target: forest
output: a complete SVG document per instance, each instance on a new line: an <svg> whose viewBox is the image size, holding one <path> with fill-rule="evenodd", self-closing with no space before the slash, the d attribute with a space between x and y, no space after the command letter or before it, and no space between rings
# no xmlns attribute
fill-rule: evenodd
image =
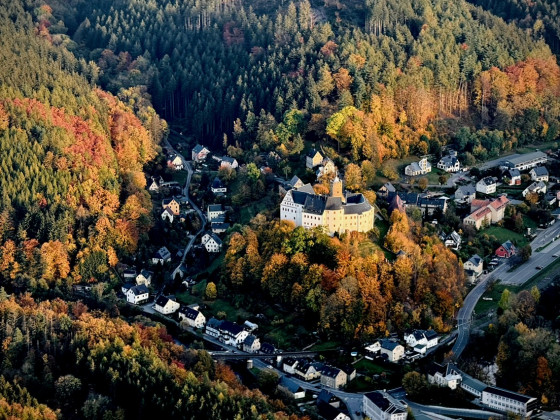
<svg viewBox="0 0 560 420"><path fill-rule="evenodd" d="M262 216L257 216L250 225L231 235L224 263L221 293L251 297L258 302L261 295L273 302L278 302L298 312L309 326L319 325L320 332L330 338L343 336L345 340L369 340L392 331L402 332L413 327L432 328L443 333L451 329L455 310L460 306L463 292L464 274L456 256L444 246L430 226L420 227L396 209L391 216L391 226L385 240L387 248L394 252L404 252L393 264L387 261L383 252L361 247L368 239L357 232L334 239L319 231L309 231L284 221L267 222Z"/></svg>

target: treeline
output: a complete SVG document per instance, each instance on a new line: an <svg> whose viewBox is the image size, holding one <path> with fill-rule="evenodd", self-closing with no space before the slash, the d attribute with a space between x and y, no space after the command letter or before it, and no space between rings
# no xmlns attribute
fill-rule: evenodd
<svg viewBox="0 0 560 420"><path fill-rule="evenodd" d="M389 331L402 331L411 327L432 327L439 331L450 330L455 309L461 302L464 279L463 270L455 255L444 246L430 228L423 228L409 221L405 215L395 211L392 217L392 224L386 238L387 247L395 253L402 251L400 256L390 263L381 251L362 246L369 242L366 235L354 232L340 238L331 238L318 230L307 230L285 221L267 222L263 216L256 217L250 225L231 235L226 254L222 282L217 291L224 295L249 294L278 303L299 313L310 328L318 328L325 337L366 340L384 335Z"/></svg>
<svg viewBox="0 0 560 420"><path fill-rule="evenodd" d="M285 413L285 407L281 401L270 402L258 391L251 391L241 385L233 372L225 365L216 365L205 351L188 350L175 343L164 327L129 324L117 318L111 319L101 313L89 313L87 307L80 302L69 304L59 299L37 303L27 294L17 300L7 299L3 288L0 292L0 338L4 344L0 350L0 360L3 376L0 380L0 414L11 414L14 418L39 419L71 418L94 419L146 419L164 415L182 419L298 419Z"/></svg>
<svg viewBox="0 0 560 420"><path fill-rule="evenodd" d="M60 15L69 21L76 53L99 64L99 81L112 90L138 85L148 86L157 109L167 117L183 124L186 131L218 148L223 143L222 134L228 134L225 145L233 145L248 154L273 150L285 155L300 153L303 138L314 140L324 139L328 118L339 110L352 105L365 116L342 127L363 132L355 134L361 154L352 156L370 159L378 167L384 159L416 153L437 153L461 126L468 126L483 137L488 130L504 138L497 149L508 150L520 144L557 138L558 120L558 69L548 47L523 30L463 1L448 2L441 0L425 2L386 0L366 3L366 21L347 20L343 18L324 20L333 15L334 6L313 7L306 1L277 7L276 14L262 13L239 2L174 2L166 0L156 5L147 1L96 4L75 1L76 8L60 6L56 8L54 22ZM292 130L284 131L287 114L301 112L304 122ZM482 157L481 146L473 150L464 150L477 158ZM502 97L496 91L506 88ZM511 80L502 86L504 77Z"/></svg>
<svg viewBox="0 0 560 420"><path fill-rule="evenodd" d="M490 325L486 337L488 348L497 349L496 362L498 369L496 377L497 384L536 397L545 405L556 406L560 400L560 346L556 339L560 325L558 317L560 291L557 285L554 284L540 293L535 286L531 291L524 290L516 294L505 289L499 303L497 322Z"/></svg>
<svg viewBox="0 0 560 420"><path fill-rule="evenodd" d="M151 226L150 212L151 200L145 189L143 165L154 157L165 126L137 88L121 92L122 100L93 86L95 65L76 58L62 46L56 46L43 17L50 12L46 6L36 9L33 15L26 13L21 2L13 1L0 9L0 54L3 64L0 70L0 270L0 278L9 290L33 290L37 287L45 289L69 282L107 279L109 266L114 266L121 257L132 255L142 237Z"/></svg>

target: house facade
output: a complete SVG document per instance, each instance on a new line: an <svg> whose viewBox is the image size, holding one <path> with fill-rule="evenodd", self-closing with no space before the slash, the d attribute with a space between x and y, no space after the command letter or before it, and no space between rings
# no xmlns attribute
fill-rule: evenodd
<svg viewBox="0 0 560 420"><path fill-rule="evenodd" d="M254 335L253 334L249 334L245 339L243 342L243 351L250 353L256 353L260 350L261 346L260 339Z"/></svg>
<svg viewBox="0 0 560 420"><path fill-rule="evenodd" d="M236 159L229 156L224 156L221 161L220 163L220 167L222 168L237 169L239 165Z"/></svg>
<svg viewBox="0 0 560 420"><path fill-rule="evenodd" d="M174 198L170 198L162 200L162 207L165 211L165 209L170 209L171 212L175 215L179 215L180 213L180 205L178 201L173 197Z"/></svg>
<svg viewBox="0 0 560 420"><path fill-rule="evenodd" d="M321 367L317 362L303 361L297 364L294 370L295 375L299 376L301 378L306 381L310 381L315 379L320 378L321 374L320 370Z"/></svg>
<svg viewBox="0 0 560 420"><path fill-rule="evenodd" d="M450 173L457 172L462 168L456 154L456 152L452 152L454 153L449 155L441 158L437 164L437 168L445 171Z"/></svg>
<svg viewBox="0 0 560 420"><path fill-rule="evenodd" d="M462 377L458 372L454 370L453 365L449 364L449 363L444 366L434 362L428 371L427 378L429 383L437 385L441 387L448 387L453 390L457 389L460 384Z"/></svg>
<svg viewBox="0 0 560 420"><path fill-rule="evenodd" d="M492 194L496 192L496 189L497 185L496 180L492 177L485 177L478 181L476 185L476 191L485 194Z"/></svg>
<svg viewBox="0 0 560 420"><path fill-rule="evenodd" d="M474 275L475 278L479 277L482 274L483 270L483 260L479 255L475 254L464 263L463 266L465 271L472 271Z"/></svg>
<svg viewBox="0 0 560 420"><path fill-rule="evenodd" d="M396 362L400 360L404 355L405 351L404 347L396 342L386 339L382 339L380 342L380 353L386 355L387 355L388 360L392 362Z"/></svg>
<svg viewBox="0 0 560 420"><path fill-rule="evenodd" d="M525 197L530 193L539 194L545 194L547 190L547 188L546 184L542 181L536 181L531 184L522 192L522 196Z"/></svg>
<svg viewBox="0 0 560 420"><path fill-rule="evenodd" d="M222 182L218 177L215 177L212 183L211 188L212 193L217 194L223 194L227 192L227 189Z"/></svg>
<svg viewBox="0 0 560 420"><path fill-rule="evenodd" d="M508 185L512 186L513 185L520 185L521 183L521 174L519 170L514 168L515 169L509 169L506 173L505 177L508 181Z"/></svg>
<svg viewBox="0 0 560 420"><path fill-rule="evenodd" d="M168 249L164 246L165 247L162 247L153 255L152 260L152 264L163 264L167 262L171 261L171 254Z"/></svg>
<svg viewBox="0 0 560 420"><path fill-rule="evenodd" d="M180 304L166 296L160 295L156 300L154 306L154 310L162 314L166 315L171 314L175 312L180 308Z"/></svg>
<svg viewBox="0 0 560 420"><path fill-rule="evenodd" d="M308 184L301 188L288 191L282 201L280 209L280 219L293 221L297 225L309 229L321 226L332 236L335 232L342 233L350 231L367 232L373 228L374 216L374 209L362 194L342 193L342 182L336 177L332 182L329 196L317 195Z"/></svg>
<svg viewBox="0 0 560 420"><path fill-rule="evenodd" d="M493 223L497 223L503 219L505 214L505 210L510 201L503 195L493 200L479 200L475 199L471 201L471 214L463 219L463 224L474 226L477 230L484 226L487 226Z"/></svg>
<svg viewBox="0 0 560 420"><path fill-rule="evenodd" d="M321 384L327 387L338 389L345 386L347 382L347 377L346 373L342 370L338 368L328 365L324 365L321 371Z"/></svg>
<svg viewBox="0 0 560 420"><path fill-rule="evenodd" d="M314 149L312 149L306 156L306 168L311 169L315 168L315 167L320 165L323 161L323 157L321 153Z"/></svg>
<svg viewBox="0 0 560 420"><path fill-rule="evenodd" d="M181 307L178 313L178 317L181 322L185 322L188 325L193 328L203 328L205 324L206 320L205 316L199 311L193 308L189 307Z"/></svg>
<svg viewBox="0 0 560 420"><path fill-rule="evenodd" d="M180 155L174 154L168 157L167 163L168 167L169 167L175 170L180 170L184 169L184 164L183 160Z"/></svg>
<svg viewBox="0 0 560 420"><path fill-rule="evenodd" d="M548 182L549 180L549 174L547 168L543 166L538 166L534 168L529 172L532 181L539 181Z"/></svg>
<svg viewBox="0 0 560 420"><path fill-rule="evenodd" d="M431 164L424 156L420 161L411 163L405 167L405 175L410 176L417 176L426 174L431 172L432 168Z"/></svg>
<svg viewBox="0 0 560 420"><path fill-rule="evenodd" d="M476 189L474 185L464 185L466 186L461 186L455 191L455 195L454 196L455 200L462 202L471 203L476 197Z"/></svg>
<svg viewBox="0 0 560 420"><path fill-rule="evenodd" d="M206 160L207 157L210 152L210 150L203 146L199 144L197 144L192 150L191 157L192 161L196 162L200 162Z"/></svg>
<svg viewBox="0 0 560 420"><path fill-rule="evenodd" d="M144 285L148 287L152 284L151 283L153 272L143 269L142 269L138 275L137 275L135 280L137 285Z"/></svg>
<svg viewBox="0 0 560 420"><path fill-rule="evenodd" d="M222 205L220 204L212 204L214 205L209 205L207 211L207 218L208 222L211 222L215 220L221 216L225 216L225 210L224 210Z"/></svg>
<svg viewBox="0 0 560 420"><path fill-rule="evenodd" d="M407 409L397 400L385 392L381 391L375 391L364 394L363 399L363 414L371 420L406 420L407 416Z"/></svg>
<svg viewBox="0 0 560 420"><path fill-rule="evenodd" d="M202 238L202 244L205 248L207 252L212 253L217 253L221 251L222 247L222 242L220 238L215 234L211 232L210 233L206 233Z"/></svg>
<svg viewBox="0 0 560 420"><path fill-rule="evenodd" d="M498 248L495 252L496 256L503 258L509 258L515 255L517 251L516 248L511 241L508 240L498 247Z"/></svg>
<svg viewBox="0 0 560 420"><path fill-rule="evenodd" d="M230 321L224 320L219 326L219 330L220 334L219 339L226 344L229 345L240 347L243 343L249 333L237 324Z"/></svg>
<svg viewBox="0 0 560 420"><path fill-rule="evenodd" d="M144 285L130 287L126 293L127 302L134 304L140 304L146 302L149 298L149 292L148 288Z"/></svg>

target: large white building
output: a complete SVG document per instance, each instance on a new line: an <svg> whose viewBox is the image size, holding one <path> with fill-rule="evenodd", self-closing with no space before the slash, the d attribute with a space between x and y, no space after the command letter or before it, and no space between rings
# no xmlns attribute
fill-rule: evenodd
<svg viewBox="0 0 560 420"><path fill-rule="evenodd" d="M363 399L363 414L372 420L405 420L407 417L407 410L403 404L385 392L379 391L375 391L364 394Z"/></svg>
<svg viewBox="0 0 560 420"><path fill-rule="evenodd" d="M281 206L281 220L289 220L294 222L296 226L302 226L307 229L321 226L332 236L335 232L342 233L349 231L367 232L373 228L374 216L374 209L365 197L361 194L343 193L342 188L342 183L337 177L331 183L331 190L329 196L317 195L309 183L299 188L288 191L284 197Z"/></svg>
<svg viewBox="0 0 560 420"><path fill-rule="evenodd" d="M538 402L536 398L510 391L495 387L488 387L482 391L482 404L499 411L516 414L525 417L530 416L533 410L537 409Z"/></svg>
<svg viewBox="0 0 560 420"><path fill-rule="evenodd" d="M511 168L517 169L521 171L527 170L532 168L546 163L548 159L546 154L540 151L519 155L515 155L504 162L504 166Z"/></svg>

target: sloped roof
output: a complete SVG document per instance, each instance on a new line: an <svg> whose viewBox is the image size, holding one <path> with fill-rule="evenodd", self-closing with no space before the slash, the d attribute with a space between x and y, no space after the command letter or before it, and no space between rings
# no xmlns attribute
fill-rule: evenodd
<svg viewBox="0 0 560 420"><path fill-rule="evenodd" d="M490 205L491 206L495 209L497 210L504 207L505 206L509 203L509 199L504 195L501 196L491 202Z"/></svg>
<svg viewBox="0 0 560 420"><path fill-rule="evenodd" d="M186 318L192 320L196 320L196 319L200 313L200 312L192 308L188 307L181 307L179 310L180 313L184 314Z"/></svg>
<svg viewBox="0 0 560 420"><path fill-rule="evenodd" d="M207 148L199 144L198 144L192 149L193 151L193 152L197 153L197 154L201 152L205 149L208 151L209 151Z"/></svg>
<svg viewBox="0 0 560 420"><path fill-rule="evenodd" d="M281 377L279 385L285 388L291 392L291 393L295 393L303 391L303 389L298 383L284 375L284 376Z"/></svg>
<svg viewBox="0 0 560 420"><path fill-rule="evenodd" d="M136 296L137 296L149 293L149 290L145 285L141 284L143 285L135 286L131 287L129 290Z"/></svg>
<svg viewBox="0 0 560 420"><path fill-rule="evenodd" d="M543 166L538 166L534 168L531 171L535 173L535 176L541 177L539 176L548 176L549 174L547 168Z"/></svg>
<svg viewBox="0 0 560 420"><path fill-rule="evenodd" d="M470 257L468 261L472 263L473 265L477 266L483 262L482 258L477 254L475 254L471 258Z"/></svg>

